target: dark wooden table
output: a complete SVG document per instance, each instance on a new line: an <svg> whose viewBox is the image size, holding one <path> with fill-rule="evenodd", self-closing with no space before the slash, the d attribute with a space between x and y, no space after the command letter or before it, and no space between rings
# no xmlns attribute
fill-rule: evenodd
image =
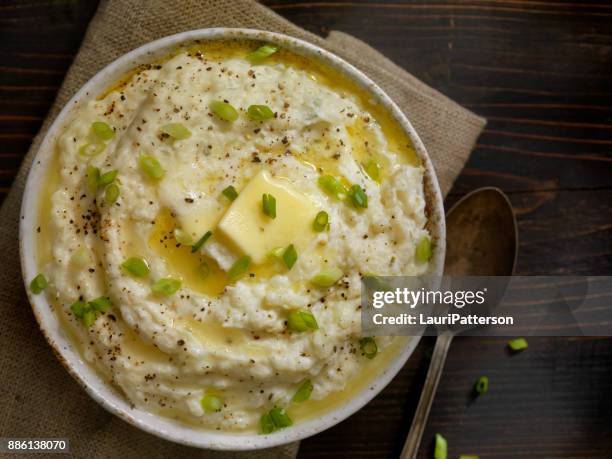
<svg viewBox="0 0 612 459"><path fill-rule="evenodd" d="M509 0L405 1L303 1L271 0L264 2L295 23L323 36L331 29L346 31L368 42L427 83L490 121L470 160L448 198L447 206L474 188L487 185L499 186L508 194L516 210L520 228L519 274L612 274L612 2ZM449 440L449 458L467 453L502 458L562 457L567 458L612 457L612 339L552 338L531 339L528 351L512 357L506 353L504 340L459 338L453 344L425 435L420 457L432 457L432 436L439 431ZM47 111L96 8L96 1L24 1L6 0L0 3L0 194L6 195L22 158ZM397 378L370 405L339 425L302 443L300 457L396 457L401 449L423 381L433 341L425 339ZM468 403L472 383L480 374L490 376L490 392L474 403Z"/></svg>

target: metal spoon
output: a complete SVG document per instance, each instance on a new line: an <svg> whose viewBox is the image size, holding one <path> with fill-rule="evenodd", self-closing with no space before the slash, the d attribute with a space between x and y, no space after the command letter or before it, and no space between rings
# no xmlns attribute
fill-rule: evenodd
<svg viewBox="0 0 612 459"><path fill-rule="evenodd" d="M465 196L447 212L447 249L444 275L449 276L508 276L512 274L516 261L518 245L518 237L516 220L510 202L504 193L497 188L487 187L475 190ZM419 402L400 459L415 459L418 451L447 355L454 333L447 329L437 337L429 368Z"/></svg>

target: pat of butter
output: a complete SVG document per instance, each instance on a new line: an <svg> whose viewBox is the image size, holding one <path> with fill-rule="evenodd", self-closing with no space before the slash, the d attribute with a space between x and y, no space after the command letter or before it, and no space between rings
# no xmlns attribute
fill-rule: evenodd
<svg viewBox="0 0 612 459"><path fill-rule="evenodd" d="M267 171L261 171L249 182L229 208L217 227L226 237L230 239L241 252L251 257L254 263L260 263L264 261L272 250L294 244L299 253L315 235L312 226L313 220L318 210L309 198L297 191L287 182L272 178ZM276 200L276 218L273 219L263 213L262 206L262 195L265 193L271 194Z"/></svg>

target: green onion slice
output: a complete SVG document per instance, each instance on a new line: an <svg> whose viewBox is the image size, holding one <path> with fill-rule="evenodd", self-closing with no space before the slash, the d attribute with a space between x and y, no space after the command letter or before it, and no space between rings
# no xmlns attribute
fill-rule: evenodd
<svg viewBox="0 0 612 459"><path fill-rule="evenodd" d="M117 200L118 199L120 194L120 190L118 186L117 185L113 183L106 188L105 193L105 199L106 203L110 204L114 204Z"/></svg>
<svg viewBox="0 0 612 459"><path fill-rule="evenodd" d="M230 185L223 190L222 193L225 197L231 201L233 201L238 197L238 193L234 187Z"/></svg>
<svg viewBox="0 0 612 459"><path fill-rule="evenodd" d="M139 158L139 165L142 171L146 173L150 178L157 180L161 179L164 176L165 172L161 165L157 159L149 155L141 155Z"/></svg>
<svg viewBox="0 0 612 459"><path fill-rule="evenodd" d="M278 51L278 47L273 45L267 44L258 48L246 56L247 60L248 60L255 64L262 62L265 59Z"/></svg>
<svg viewBox="0 0 612 459"><path fill-rule="evenodd" d="M209 103L210 108L215 115L224 121L233 122L237 120L239 115L237 111L233 106L226 102L216 100Z"/></svg>
<svg viewBox="0 0 612 459"><path fill-rule="evenodd" d="M272 419L269 413L270 412L267 412L262 415L260 419L260 424L261 432L264 434L268 434L273 432L277 429L276 428Z"/></svg>
<svg viewBox="0 0 612 459"><path fill-rule="evenodd" d="M201 405L205 412L209 413L222 411L221 410L223 406L223 401L220 397L210 394L206 394L201 400Z"/></svg>
<svg viewBox="0 0 612 459"><path fill-rule="evenodd" d="M528 342L523 338L516 338L518 339L509 340L508 345L512 351L518 352L528 348Z"/></svg>
<svg viewBox="0 0 612 459"><path fill-rule="evenodd" d="M191 135L191 131L184 126L183 124L179 123L170 123L161 127L161 131L176 140L183 140L189 138Z"/></svg>
<svg viewBox="0 0 612 459"><path fill-rule="evenodd" d="M348 194L350 198L352 205L356 208L368 208L368 200L367 195L363 189L358 185L353 185L350 189Z"/></svg>
<svg viewBox="0 0 612 459"><path fill-rule="evenodd" d="M348 192L345 186L341 183L334 177L330 175L323 175L318 178L318 184L322 190L332 197L336 199L340 199L342 195L346 195Z"/></svg>
<svg viewBox="0 0 612 459"><path fill-rule="evenodd" d="M181 285L181 281L177 279L171 278L162 278L153 284L151 289L153 293L161 295L167 296L171 295L175 293L180 289Z"/></svg>
<svg viewBox="0 0 612 459"><path fill-rule="evenodd" d="M87 309L84 313L82 318L84 325L88 328L89 328L95 323L96 317L95 311L91 310L92 309Z"/></svg>
<svg viewBox="0 0 612 459"><path fill-rule="evenodd" d="M247 113L250 119L254 121L264 121L274 117L274 113L268 106L264 105L250 105L247 110Z"/></svg>
<svg viewBox="0 0 612 459"><path fill-rule="evenodd" d="M102 296L93 300L88 303L88 305L93 311L102 312L108 312L112 306L112 303L109 297Z"/></svg>
<svg viewBox="0 0 612 459"><path fill-rule="evenodd" d="M488 390L489 380L487 376L480 376L475 383L474 388L475 392L480 395L485 394Z"/></svg>
<svg viewBox="0 0 612 459"><path fill-rule="evenodd" d="M194 253L201 249L201 248L212 235L212 231L208 230L195 244L192 245L191 253Z"/></svg>
<svg viewBox="0 0 612 459"><path fill-rule="evenodd" d="M173 231L173 235L175 239L178 243L182 245L189 246L193 244L193 239L191 235L186 231L180 228L175 228Z"/></svg>
<svg viewBox="0 0 612 459"><path fill-rule="evenodd" d="M92 165L88 165L86 173L88 188L94 193L96 192L99 184L100 178L100 169Z"/></svg>
<svg viewBox="0 0 612 459"><path fill-rule="evenodd" d="M365 357L369 359L373 359L377 354L378 350L376 340L372 337L366 337L359 340L360 350L361 348L362 353Z"/></svg>
<svg viewBox="0 0 612 459"><path fill-rule="evenodd" d="M204 279L208 277L209 276L211 271L209 266L206 262L202 262L196 269L197 274L200 279Z"/></svg>
<svg viewBox="0 0 612 459"><path fill-rule="evenodd" d="M34 277L30 283L30 289L32 293L37 294L41 293L48 285L48 282L45 276L41 273L38 274L38 275Z"/></svg>
<svg viewBox="0 0 612 459"><path fill-rule="evenodd" d="M363 166L365 171L369 175L371 179L377 182L381 181L380 180L380 165L373 159L369 159Z"/></svg>
<svg viewBox="0 0 612 459"><path fill-rule="evenodd" d="M313 222L313 229L317 232L321 232L328 228L329 222L329 217L328 213L324 211L319 211L321 212L318 212Z"/></svg>
<svg viewBox="0 0 612 459"><path fill-rule="evenodd" d="M313 314L308 311L303 310L291 311L287 317L287 324L290 330L297 332L313 331L319 329L316 319Z"/></svg>
<svg viewBox="0 0 612 459"><path fill-rule="evenodd" d="M86 248L82 247L78 248L80 249L75 250L71 258L71 262L81 267L85 266L90 260L90 253Z"/></svg>
<svg viewBox="0 0 612 459"><path fill-rule="evenodd" d="M285 264L290 270L294 265L298 258L298 255L296 250L293 244L290 244L284 251L282 256Z"/></svg>
<svg viewBox="0 0 612 459"><path fill-rule="evenodd" d="M228 272L229 279L233 281L236 280L242 276L246 273L249 267L251 262L251 258L245 255L240 258L233 263Z"/></svg>
<svg viewBox="0 0 612 459"><path fill-rule="evenodd" d="M382 277L372 273L368 273L362 277L362 280L367 287L373 290L382 291L391 289L391 285L387 280L382 278Z"/></svg>
<svg viewBox="0 0 612 459"><path fill-rule="evenodd" d="M84 301L80 300L76 300L70 307L70 308L72 312L77 318L81 319L83 318L85 314L89 309L88 305Z"/></svg>
<svg viewBox="0 0 612 459"><path fill-rule="evenodd" d="M343 273L340 269L336 267L331 267L333 268L328 268L321 271L313 277L311 278L311 282L316 285L320 287L330 287L343 277Z"/></svg>
<svg viewBox="0 0 612 459"><path fill-rule="evenodd" d="M92 123L91 128L96 137L103 141L107 141L113 138L115 134L115 132L111 126L104 122L97 121L97 122Z"/></svg>
<svg viewBox="0 0 612 459"><path fill-rule="evenodd" d="M479 459L479 456L475 455L461 455L457 458L460 459Z"/></svg>
<svg viewBox="0 0 612 459"><path fill-rule="evenodd" d="M418 243L415 250L415 257L418 262L424 263L430 260L432 256L432 252L431 241L429 236L423 236Z"/></svg>
<svg viewBox="0 0 612 459"><path fill-rule="evenodd" d="M107 172L99 176L98 182L98 186L103 187L113 183L116 178L118 174L118 170L115 169Z"/></svg>
<svg viewBox="0 0 612 459"><path fill-rule="evenodd" d="M150 269L147 262L144 258L140 257L130 257L124 261L121 265L123 269L127 271L131 275L137 277L146 277L150 273Z"/></svg>
<svg viewBox="0 0 612 459"><path fill-rule="evenodd" d="M447 442L445 438L440 434L436 432L435 439L434 459L447 459Z"/></svg>
<svg viewBox="0 0 612 459"><path fill-rule="evenodd" d="M293 422L284 409L276 407L271 409L269 413L271 419L275 427L279 429L291 426Z"/></svg>
<svg viewBox="0 0 612 459"><path fill-rule="evenodd" d="M83 156L90 157L96 156L103 152L106 147L105 143L94 142L90 143L81 146L79 150L79 154Z"/></svg>
<svg viewBox="0 0 612 459"><path fill-rule="evenodd" d="M305 379L301 384L292 398L292 401L298 403L305 401L309 399L313 390L313 385L310 379Z"/></svg>
<svg viewBox="0 0 612 459"><path fill-rule="evenodd" d="M277 218L276 217L276 200L274 196L265 192L262 196L262 207L263 213L273 219Z"/></svg>
<svg viewBox="0 0 612 459"><path fill-rule="evenodd" d="M277 248L271 250L268 255L271 257L277 258L281 258L283 255L286 249L286 248L281 247L277 247Z"/></svg>

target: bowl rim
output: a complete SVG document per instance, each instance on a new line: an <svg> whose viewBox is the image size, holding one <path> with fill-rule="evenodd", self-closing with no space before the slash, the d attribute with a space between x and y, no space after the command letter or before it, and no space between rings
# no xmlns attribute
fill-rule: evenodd
<svg viewBox="0 0 612 459"><path fill-rule="evenodd" d="M31 279L37 274L35 229L38 215L40 192L46 167L52 159L56 140L72 113L81 105L99 94L131 69L165 55L180 46L198 40L244 39L274 43L310 58L318 59L325 65L340 71L383 105L410 138L425 169L425 188L428 212L428 225L435 241L430 273L442 275L445 252L445 223L442 197L433 166L424 146L412 125L394 102L366 75L336 55L304 40L278 33L244 28L206 28L187 31L164 37L135 48L112 62L99 71L77 91L56 117L45 135L33 160L26 182L20 213L19 230L20 258L24 284L38 326L57 357L69 373L89 395L105 409L140 429L164 439L193 447L217 450L252 450L277 446L310 437L342 421L360 409L379 393L396 375L410 356L418 343L420 336L411 338L375 379L361 389L355 396L319 417L308 419L293 426L267 435L236 433L205 430L169 419L132 406L116 388L107 382L81 356L80 352L63 330L45 295L33 295L28 286Z"/></svg>

